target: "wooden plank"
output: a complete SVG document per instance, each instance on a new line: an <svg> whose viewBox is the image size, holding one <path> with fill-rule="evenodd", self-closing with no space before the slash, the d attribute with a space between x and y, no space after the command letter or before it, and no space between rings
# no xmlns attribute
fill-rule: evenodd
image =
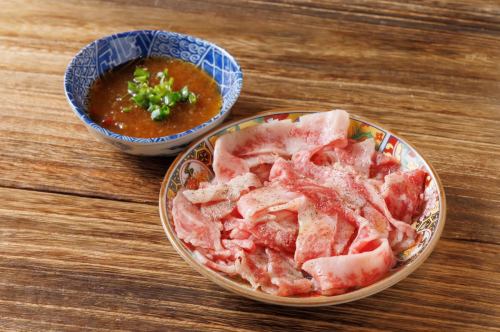
<svg viewBox="0 0 500 332"><path fill-rule="evenodd" d="M47 326L69 330L76 326L132 330L160 329L167 326L177 330L220 330L251 331L256 329L268 331L289 327L297 332L306 329L314 331L342 327L348 330L373 330L390 328L424 330L444 327L465 330L500 328L497 319L500 309L497 299L500 294L500 264L496 258L500 251L499 245L447 240L442 240L427 262L411 276L394 287L372 297L350 304L313 310L280 308L268 305L259 305L225 291L192 270L175 252L168 242L159 221L156 207L151 205L12 189L0 188L0 196L11 198L0 209L0 314L7 319L9 326L32 326L35 330ZM414 326L414 320L419 320L419 326ZM453 289L453 299L448 297Z"/></svg>

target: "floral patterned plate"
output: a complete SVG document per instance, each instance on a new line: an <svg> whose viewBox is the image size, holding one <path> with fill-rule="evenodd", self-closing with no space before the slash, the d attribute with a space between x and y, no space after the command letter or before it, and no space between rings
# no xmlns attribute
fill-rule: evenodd
<svg viewBox="0 0 500 332"><path fill-rule="evenodd" d="M163 226L169 240L180 255L196 270L217 284L229 290L252 299L268 303L300 307L339 304L359 299L376 293L395 284L406 277L422 264L432 251L438 241L444 226L446 213L446 205L444 191L438 176L433 168L412 146L400 137L369 121L351 114L351 120L348 134L350 138L357 140L372 138L376 141L376 148L386 154L396 157L401 163L402 170L410 170L420 167L426 169L429 175L426 184L425 194L426 206L422 214L414 224L420 236L417 244L398 255L396 265L386 277L369 286L340 295L330 296L295 297L282 297L268 294L251 288L245 281L241 281L211 270L198 262L194 257L189 249L177 236L174 230L171 209L172 200L181 188L196 188L200 182L207 181L213 178L213 172L211 167L213 159L213 149L215 142L221 135L276 119L290 119L294 121L311 111L282 110L269 112L227 124L197 140L178 156L169 169L162 184L159 199L160 214Z"/></svg>

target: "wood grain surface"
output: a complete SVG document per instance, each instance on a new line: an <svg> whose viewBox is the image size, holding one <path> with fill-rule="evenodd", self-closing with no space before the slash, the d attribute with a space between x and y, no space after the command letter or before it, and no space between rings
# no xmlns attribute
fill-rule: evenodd
<svg viewBox="0 0 500 332"><path fill-rule="evenodd" d="M364 1L233 1L229 0L109 1L0 1L0 260L0 331L71 331L96 330L163 331L444 331L500 331L500 145L497 137L500 126L500 2L484 0ZM436 168L445 187L448 204L448 217L443 235L434 253L415 273L395 286L372 297L344 305L312 309L291 309L257 303L226 292L189 268L168 243L159 220L157 202L160 183L172 159L127 156L93 139L70 109L63 94L63 73L70 59L82 46L106 34L143 28L170 30L205 38L225 48L237 58L244 72L244 88L231 116L235 119L276 107L317 108L342 108L376 121L408 138Z"/></svg>

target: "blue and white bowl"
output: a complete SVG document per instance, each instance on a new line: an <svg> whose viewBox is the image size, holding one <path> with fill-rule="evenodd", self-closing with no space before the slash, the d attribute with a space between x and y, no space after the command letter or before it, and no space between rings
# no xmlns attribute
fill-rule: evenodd
<svg viewBox="0 0 500 332"><path fill-rule="evenodd" d="M76 114L97 138L114 146L129 154L142 155L174 155L181 151L190 141L214 128L224 120L240 94L243 79L240 67L236 61L228 52L214 44L204 40L190 36L172 32L151 30L140 30L120 33L104 37L93 42L82 49L72 60L66 70L64 80L65 93L69 103ZM122 64L132 60L150 56L157 56L181 59L192 63L206 72L213 78L218 85L222 98L222 106L220 112L210 120L196 127L177 134L155 138L140 138L121 135L106 129L95 123L87 114L88 96L91 85L102 74Z"/></svg>

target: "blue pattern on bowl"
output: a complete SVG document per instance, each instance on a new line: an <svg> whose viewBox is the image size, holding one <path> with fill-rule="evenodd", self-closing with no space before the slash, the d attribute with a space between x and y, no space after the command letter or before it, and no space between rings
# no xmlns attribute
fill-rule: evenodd
<svg viewBox="0 0 500 332"><path fill-rule="evenodd" d="M186 144L187 137L202 130L204 132L223 120L238 97L242 87L242 72L236 60L225 50L209 42L190 36L172 32L149 30L140 30L111 35L95 41L86 46L73 58L66 71L64 79L64 85L67 98L78 117L110 143L127 152L127 151L134 148L124 142L144 144L159 143L185 138L182 142L172 142L178 145ZM139 138L121 135L108 130L93 122L87 114L87 96L92 83L102 74L122 64L135 59L150 56L158 56L176 58L190 62L206 71L218 84L222 97L222 106L218 115L206 122L192 129L173 135L155 138ZM162 154L174 154L178 149L167 149ZM188 140L194 139L196 135Z"/></svg>

